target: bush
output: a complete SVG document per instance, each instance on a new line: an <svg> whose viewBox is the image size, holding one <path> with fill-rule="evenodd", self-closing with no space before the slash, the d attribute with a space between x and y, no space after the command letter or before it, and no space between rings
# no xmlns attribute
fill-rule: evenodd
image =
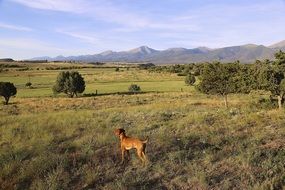
<svg viewBox="0 0 285 190"><path fill-rule="evenodd" d="M259 98L255 101L250 102L249 106L252 108L263 109L273 109L278 105L277 100L272 98L267 98L261 97Z"/></svg>
<svg viewBox="0 0 285 190"><path fill-rule="evenodd" d="M55 93L62 93L62 92L66 94L70 97L74 97L74 95L78 96L78 93L82 93L85 89L85 83L84 79L78 72L72 71L71 72L67 71L66 72L62 71L64 72L60 72L57 78L56 83L53 87L54 94Z"/></svg>
<svg viewBox="0 0 285 190"><path fill-rule="evenodd" d="M31 88L32 84L31 82L27 82L25 85L26 87Z"/></svg>
<svg viewBox="0 0 285 190"><path fill-rule="evenodd" d="M140 69L147 69L155 67L156 66L152 63L148 63L144 64L139 64L138 67Z"/></svg>
<svg viewBox="0 0 285 190"><path fill-rule="evenodd" d="M195 76L189 73L186 77L185 79L185 83L188 85L194 85L194 84L196 81Z"/></svg>
<svg viewBox="0 0 285 190"><path fill-rule="evenodd" d="M141 90L140 86L139 86L135 84L131 84L128 89L130 91L128 92L136 93L141 91Z"/></svg>

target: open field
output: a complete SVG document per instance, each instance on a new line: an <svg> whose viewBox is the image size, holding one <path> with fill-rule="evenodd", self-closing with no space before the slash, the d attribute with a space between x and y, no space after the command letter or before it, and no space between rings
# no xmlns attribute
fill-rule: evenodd
<svg viewBox="0 0 285 190"><path fill-rule="evenodd" d="M119 72L115 72L115 68L86 68L78 70L82 74L84 78L86 83L86 87L85 94L95 93L97 89L99 94L122 92L127 92L129 84L135 83L141 86L142 90L145 92L155 91L160 92L164 92L169 91L171 92L180 91L182 87L184 91L189 91L189 88L185 85L184 81L184 77L179 77L175 74L163 73L149 73L144 70L140 70L136 68L130 68L127 72L127 68L121 68ZM0 76L0 81L9 81L14 83L18 89L17 97L31 97L50 96L54 96L51 89L53 85L60 70L32 70L24 71L10 70L12 71L1 73ZM30 80L33 85L33 89L26 89L25 84Z"/></svg>
<svg viewBox="0 0 285 190"><path fill-rule="evenodd" d="M229 95L229 109L224 108L222 98L200 94L193 87L185 86L183 77L179 77L174 74L164 73L152 73L134 68L118 72L113 68L88 68L79 70L87 82L85 94L94 93L96 89L101 93L125 92L131 83L135 83L141 86L142 90L147 93L134 95L120 95L116 94L99 96L74 98L72 99L61 96L54 97L51 88L59 71L36 70L22 71L13 70L6 72L0 73L0 81L7 81L14 82L18 88L17 98L13 98L8 106L0 105L0 189L136 189L285 189L285 112L273 109L258 107L256 103L258 99L258 95ZM143 139L149 138L146 152L149 160L146 166L142 166L133 151L131 160L121 166L120 162L119 141L113 134L113 130L120 127L125 128L127 135L139 137ZM24 88L30 74L34 89Z"/></svg>

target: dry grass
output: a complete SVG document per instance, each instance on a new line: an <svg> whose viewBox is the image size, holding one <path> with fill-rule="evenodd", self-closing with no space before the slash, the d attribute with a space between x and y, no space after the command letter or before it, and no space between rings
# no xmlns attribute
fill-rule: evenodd
<svg viewBox="0 0 285 190"><path fill-rule="evenodd" d="M81 70L86 78L88 86L101 85L102 89L111 92L116 91L131 81L141 81L148 92L143 94L129 95L108 95L76 98L72 99L63 97L50 97L50 87L58 71L38 71L20 72L18 77L12 76L14 71L8 72L0 77L13 80L20 85L25 82L29 72L40 78L34 93L31 89L19 90L17 98L12 98L8 106L0 105L0 189L143 189L285 189L285 167L284 163L285 153L284 141L285 129L285 112L269 108L258 104L259 94L229 96L230 109L225 109L221 97L203 95L195 91L193 87L188 87L184 92L180 92L183 78L172 75L166 74L160 78L158 74L150 74L143 71L134 72L134 70L119 72L115 72L113 68L93 70ZM149 137L146 151L149 162L144 168L133 152L131 160L124 165L120 164L119 142L113 133L114 128L124 127L129 135L144 138ZM151 92L158 87L160 92ZM22 98L28 95L31 98Z"/></svg>
<svg viewBox="0 0 285 190"><path fill-rule="evenodd" d="M140 189L244 189L284 189L284 156L285 112L261 110L254 112L247 105L249 100L245 95L242 102L239 96L233 96L230 110L225 110L219 97L210 97L187 93L151 93L136 95L115 95L85 98L70 99L66 98L16 98L10 106L1 106L0 133L0 143L1 151L0 164L2 169L0 175L2 189ZM120 165L118 139L112 134L115 127L124 127L128 134L144 138L148 136L150 140L146 149L150 164L143 168L134 153L130 162L124 165Z"/></svg>

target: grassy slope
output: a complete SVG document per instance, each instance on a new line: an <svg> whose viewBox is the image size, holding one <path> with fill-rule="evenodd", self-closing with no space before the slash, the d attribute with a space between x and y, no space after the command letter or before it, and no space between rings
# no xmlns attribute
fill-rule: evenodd
<svg viewBox="0 0 285 190"><path fill-rule="evenodd" d="M285 129L285 113L281 111L257 109L250 103L256 98L248 95L235 95L230 97L231 109L225 110L219 97L201 95L189 87L187 92L150 93L137 95L115 95L75 99L46 97L38 98L21 98L20 90L17 98L14 98L9 106L0 105L0 189L87 189L91 188L102 189L181 189L186 188L209 189L283 189L285 184L285 166L284 162L285 152L284 141ZM129 135L144 138L149 137L147 148L149 163L143 168L133 152L131 161L124 165L119 164L120 160L118 139L113 135L113 128L124 127ZM109 79L102 79L107 76L103 73L92 77L98 77L97 84L102 83L114 84L113 89L118 87L113 81L117 79L117 73L110 71ZM165 75L165 85L169 79L182 80L174 76ZM120 73L128 80L138 80L124 73ZM148 81L156 81L155 74L151 74ZM167 85L161 89L169 89ZM154 86L160 83L152 82ZM178 91L180 87L174 86ZM150 91L155 90L149 86ZM148 74L142 73L142 77Z"/></svg>

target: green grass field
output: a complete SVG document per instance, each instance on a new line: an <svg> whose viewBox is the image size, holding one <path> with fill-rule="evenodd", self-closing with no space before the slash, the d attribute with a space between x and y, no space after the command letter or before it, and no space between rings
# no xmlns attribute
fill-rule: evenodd
<svg viewBox="0 0 285 190"><path fill-rule="evenodd" d="M86 81L86 94L93 93L97 89L100 94L108 93L125 92L130 84L134 83L140 85L145 94L127 95L115 94L89 97L67 98L63 95L54 97L51 88L59 71L34 70L30 71L11 71L0 73L0 81L7 81L14 82L18 88L18 95L13 98L8 106L0 104L0 189L127 189L269 189L285 189L285 112L257 105L258 95L254 94L244 95L229 95L229 109L224 108L221 97L201 94L192 87L185 86L183 77L179 77L174 74L164 73L150 73L132 68L128 71L115 72L114 68L79 69ZM119 140L112 131L117 128L124 128L128 135L143 138L149 137L146 152L149 162L143 167L135 154L131 151L131 160L124 164L120 164ZM34 89L24 88L30 76Z"/></svg>
<svg viewBox="0 0 285 190"><path fill-rule="evenodd" d="M146 92L154 91L161 92L170 92L181 91L181 87L183 91L191 91L191 89L185 85L183 77L179 77L174 74L162 73L164 74L154 73L148 73L144 70L140 70L136 68L132 68L128 71L124 68L117 73L114 68L91 68L87 69L80 69L80 74L82 74L85 80L86 84L86 89L84 93L88 94L97 92L101 94L121 92L127 92L130 84L134 83L139 85L145 93ZM8 81L12 82L17 86L18 90L17 97L32 97L53 96L52 87L54 84L57 76L60 71L58 70L34 70L30 71L13 71L5 73L1 73L0 77L0 81ZM28 89L24 86L29 80L33 85L33 89Z"/></svg>

